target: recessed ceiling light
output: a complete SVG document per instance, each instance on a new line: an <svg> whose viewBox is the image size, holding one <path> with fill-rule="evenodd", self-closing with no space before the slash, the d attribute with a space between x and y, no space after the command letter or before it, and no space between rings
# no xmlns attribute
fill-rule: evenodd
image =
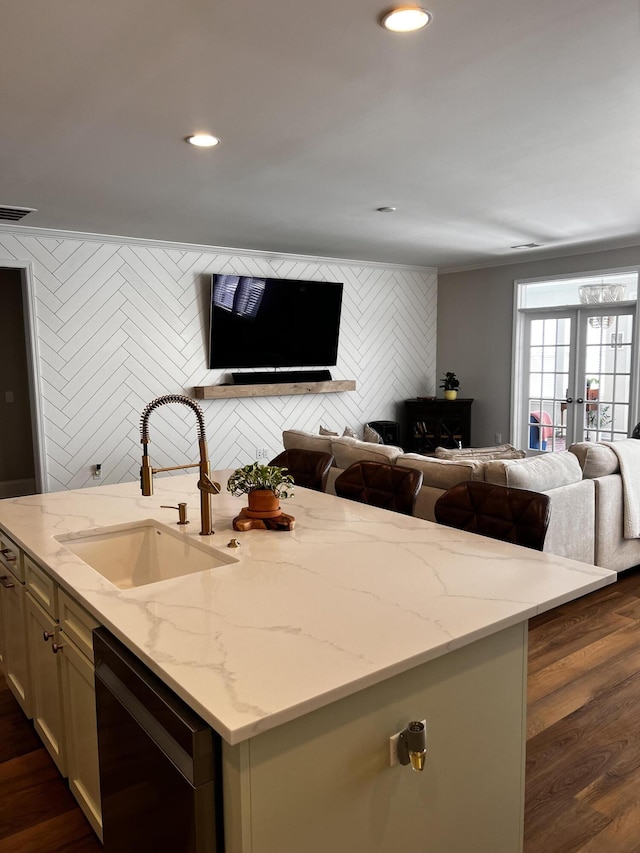
<svg viewBox="0 0 640 853"><path fill-rule="evenodd" d="M521 244L512 246L509 248L516 249L529 249L542 246L540 245L542 244L532 243L529 243L525 244Z"/></svg>
<svg viewBox="0 0 640 853"><path fill-rule="evenodd" d="M195 146L200 147L213 147L219 144L220 141L218 137L208 134L195 134L186 137L186 141Z"/></svg>
<svg viewBox="0 0 640 853"><path fill-rule="evenodd" d="M427 26L432 21L432 14L427 10L423 8L415 6L403 6L391 10L385 13L381 18L381 25L392 32L397 32L401 33L419 30Z"/></svg>
<svg viewBox="0 0 640 853"><path fill-rule="evenodd" d="M398 208L391 206L384 206L376 208L376 212L387 213L391 212L395 212Z"/></svg>

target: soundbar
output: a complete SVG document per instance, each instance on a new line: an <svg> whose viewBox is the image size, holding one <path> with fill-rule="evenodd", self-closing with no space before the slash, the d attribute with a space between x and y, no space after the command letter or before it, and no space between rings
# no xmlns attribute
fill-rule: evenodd
<svg viewBox="0 0 640 853"><path fill-rule="evenodd" d="M290 371L266 372L233 372L231 375L234 385L273 384L332 381L332 377L330 371L326 369L324 370Z"/></svg>

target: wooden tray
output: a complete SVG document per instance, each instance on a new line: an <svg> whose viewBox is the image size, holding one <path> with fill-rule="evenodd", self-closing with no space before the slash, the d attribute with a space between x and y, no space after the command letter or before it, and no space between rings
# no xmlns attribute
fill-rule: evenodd
<svg viewBox="0 0 640 853"><path fill-rule="evenodd" d="M243 508L238 516L232 520L233 529L237 531L247 531L253 529L257 529L280 530L289 531L293 529L295 525L295 517L283 513L276 517L268 519L258 519L249 517L246 513L247 508Z"/></svg>

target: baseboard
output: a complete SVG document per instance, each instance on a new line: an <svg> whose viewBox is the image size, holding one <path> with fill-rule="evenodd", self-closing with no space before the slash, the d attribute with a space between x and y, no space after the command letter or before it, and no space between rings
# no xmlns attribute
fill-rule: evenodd
<svg viewBox="0 0 640 853"><path fill-rule="evenodd" d="M35 479L25 479L19 480L0 481L0 498L17 497L36 493L36 488Z"/></svg>

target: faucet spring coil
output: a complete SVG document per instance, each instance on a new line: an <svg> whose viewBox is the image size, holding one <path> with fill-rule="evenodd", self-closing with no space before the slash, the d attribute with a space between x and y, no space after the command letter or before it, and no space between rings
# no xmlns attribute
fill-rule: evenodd
<svg viewBox="0 0 640 853"><path fill-rule="evenodd" d="M198 404L190 398L184 395L172 394L174 395L165 395L155 399L145 407L141 417L140 431L141 435L141 443L149 443L148 423L149 417L152 411L163 405L173 403L180 403L187 406L193 410L196 415L198 424L198 440L202 441L206 441L206 435L203 411Z"/></svg>

